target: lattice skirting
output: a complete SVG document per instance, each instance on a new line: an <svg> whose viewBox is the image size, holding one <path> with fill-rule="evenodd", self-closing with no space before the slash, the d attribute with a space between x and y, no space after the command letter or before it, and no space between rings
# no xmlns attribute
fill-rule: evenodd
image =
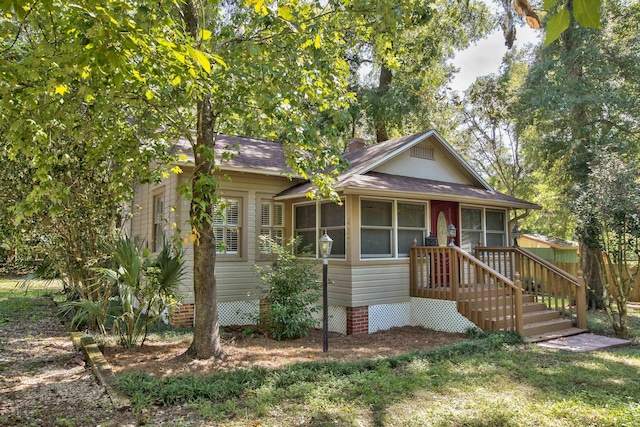
<svg viewBox="0 0 640 427"><path fill-rule="evenodd" d="M399 303L397 304L389 304L369 306L369 334L380 330L387 330L392 328L410 325L411 313L411 303Z"/></svg>
<svg viewBox="0 0 640 427"><path fill-rule="evenodd" d="M472 322L458 312L455 301L451 301L421 298L411 298L411 326L419 326L440 331L458 333L464 333L470 328L476 327Z"/></svg>
<svg viewBox="0 0 640 427"><path fill-rule="evenodd" d="M450 301L420 298L411 298L410 302L406 303L389 304L369 306L369 333L401 326L419 326L440 331L458 333L462 333L475 326L472 322L460 314L457 310L455 301Z"/></svg>
<svg viewBox="0 0 640 427"><path fill-rule="evenodd" d="M221 302L218 303L218 310L219 322L221 326L238 325L257 325L259 314L259 300L253 301L243 301Z"/></svg>
<svg viewBox="0 0 640 427"><path fill-rule="evenodd" d="M346 334L346 321L347 323L346 307L338 306L329 306L328 309L329 318L328 321L328 327L329 331L338 333L342 334ZM318 321L317 326L321 328L322 326L322 310L314 314L314 316Z"/></svg>

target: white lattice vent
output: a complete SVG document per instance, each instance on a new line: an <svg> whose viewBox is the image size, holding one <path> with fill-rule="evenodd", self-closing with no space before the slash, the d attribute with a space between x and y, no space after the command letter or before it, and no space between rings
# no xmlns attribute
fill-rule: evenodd
<svg viewBox="0 0 640 427"><path fill-rule="evenodd" d="M380 330L387 330L396 327L406 326L410 324L410 314L411 308L410 303L399 303L397 304L389 304L370 306L368 310L369 320L369 334Z"/></svg>
<svg viewBox="0 0 640 427"><path fill-rule="evenodd" d="M421 298L411 298L411 317L410 324L413 326L419 326L440 331L458 333L464 333L470 328L476 327L470 320L460 314L457 310L455 301L451 301Z"/></svg>
<svg viewBox="0 0 640 427"><path fill-rule="evenodd" d="M342 334L346 334L346 307L338 306L328 306L328 313L329 317L328 322L328 328L330 332L336 332ZM318 311L319 312L314 313L314 318L318 321L317 326L321 328L322 326L322 310Z"/></svg>
<svg viewBox="0 0 640 427"><path fill-rule="evenodd" d="M221 326L236 325L253 325L257 324L259 313L259 300L253 301L242 301L222 302L218 303L218 310L219 322Z"/></svg>

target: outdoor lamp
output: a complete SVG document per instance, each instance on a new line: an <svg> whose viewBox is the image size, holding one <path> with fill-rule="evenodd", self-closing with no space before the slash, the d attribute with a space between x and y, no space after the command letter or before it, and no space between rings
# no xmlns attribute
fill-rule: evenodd
<svg viewBox="0 0 640 427"><path fill-rule="evenodd" d="M324 335L323 346L323 352L328 352L328 257L331 252L333 241L328 235L325 229L324 235L318 240L320 254L323 259L323 331Z"/></svg>
<svg viewBox="0 0 640 427"><path fill-rule="evenodd" d="M518 247L518 239L521 235L521 234L517 226L518 225L515 225L512 230L512 234L513 240L514 242L513 247Z"/></svg>
<svg viewBox="0 0 640 427"><path fill-rule="evenodd" d="M325 230L324 234L319 240L319 249L321 257L325 260L327 259L331 252L333 241L334 240L330 238Z"/></svg>
<svg viewBox="0 0 640 427"><path fill-rule="evenodd" d="M450 246L455 246L456 228L453 224L449 224L447 227L447 235L450 239L449 247Z"/></svg>

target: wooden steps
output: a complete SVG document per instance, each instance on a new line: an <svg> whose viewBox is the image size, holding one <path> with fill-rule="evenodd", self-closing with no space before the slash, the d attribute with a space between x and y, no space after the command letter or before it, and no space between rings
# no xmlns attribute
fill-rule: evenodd
<svg viewBox="0 0 640 427"><path fill-rule="evenodd" d="M534 296L530 294L523 294L523 303L522 307L523 319L523 335L528 341L535 342L552 339L563 336L568 336L581 333L586 330L573 328L573 321L568 318L563 318L558 310L549 310L544 303L534 301ZM504 302L502 297L464 298L458 304L458 310L483 329L498 330L513 330L512 307Z"/></svg>

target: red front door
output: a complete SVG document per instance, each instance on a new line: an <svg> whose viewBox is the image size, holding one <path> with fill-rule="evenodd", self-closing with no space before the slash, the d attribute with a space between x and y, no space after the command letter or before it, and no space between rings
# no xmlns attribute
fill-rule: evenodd
<svg viewBox="0 0 640 427"><path fill-rule="evenodd" d="M456 228L455 244L459 247L460 237L458 217L459 207L457 202L443 201L431 201L431 231L434 236L438 238L438 242L441 246L449 244L450 240L447 236L447 226L453 224Z"/></svg>
<svg viewBox="0 0 640 427"><path fill-rule="evenodd" d="M459 228L458 219L458 203L446 201L431 201L431 230L438 241L438 246L448 246L451 240L447 234L447 228L452 223L457 229ZM434 287L441 287L446 288L450 286L451 282L451 275L449 254L443 253L434 255L434 259L430 261L431 267L430 278ZM455 245L459 244L459 234L456 230Z"/></svg>

